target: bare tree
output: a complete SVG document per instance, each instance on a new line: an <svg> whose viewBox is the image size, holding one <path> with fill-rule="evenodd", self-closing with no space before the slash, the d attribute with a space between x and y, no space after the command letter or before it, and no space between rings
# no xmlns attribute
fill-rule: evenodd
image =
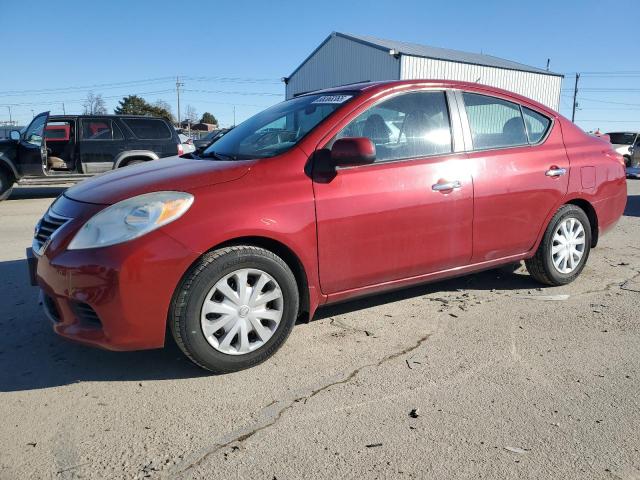
<svg viewBox="0 0 640 480"><path fill-rule="evenodd" d="M94 95L94 92L89 92L83 104L84 110L84 114L98 115L102 115L107 113L106 104L101 94Z"/></svg>
<svg viewBox="0 0 640 480"><path fill-rule="evenodd" d="M192 123L197 123L198 119L198 116L195 108L191 105L187 105L185 115L185 119L189 121L189 123L194 124Z"/></svg>

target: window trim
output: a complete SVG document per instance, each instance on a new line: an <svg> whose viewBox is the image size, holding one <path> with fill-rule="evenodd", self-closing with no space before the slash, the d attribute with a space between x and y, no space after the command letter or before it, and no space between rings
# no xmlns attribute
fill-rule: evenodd
<svg viewBox="0 0 640 480"><path fill-rule="evenodd" d="M548 115L529 105L523 105L514 99L505 98L491 94L484 93L480 93L470 90L455 89L455 94L458 101L461 121L462 121L467 153L506 150L504 149L527 148L538 146L546 142L555 125L555 118ZM521 117L524 123L524 116L521 108L525 107L547 118L550 122L548 127L545 133L538 142L516 145L474 149L470 125L466 111L466 106L464 102L463 93L474 94L494 98L515 104L519 106L521 113ZM529 143L528 131L525 124L525 132Z"/></svg>
<svg viewBox="0 0 640 480"><path fill-rule="evenodd" d="M330 136L328 140L318 143L323 146L315 150L325 149L336 140L336 136L353 121L366 112L386 101L399 96L414 93L430 92L443 94L449 120L449 128L451 141L450 144L451 149L449 152L392 159L387 160L375 161L369 164L355 165L336 167L337 171L345 170L382 165L401 162L421 160L454 155L464 153L464 145L462 145L462 149L458 151L456 142L460 142L460 138L456 136L453 126L454 118L454 114L457 118L458 111L454 109L451 103L452 98L447 93L450 89L440 87L440 88L421 87L421 88L392 92L385 96L378 98L372 103L366 106L361 112L357 114L348 121L334 134ZM464 128L462 124L462 130L464 133Z"/></svg>

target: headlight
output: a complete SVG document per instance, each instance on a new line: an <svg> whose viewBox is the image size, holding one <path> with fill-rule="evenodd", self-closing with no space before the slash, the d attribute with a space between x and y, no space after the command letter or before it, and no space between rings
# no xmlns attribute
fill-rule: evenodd
<svg viewBox="0 0 640 480"><path fill-rule="evenodd" d="M69 244L68 249L72 250L103 247L125 242L146 234L181 217L189 208L193 202L193 195L182 192L165 191L145 194L127 199L110 206L99 212L86 222Z"/></svg>

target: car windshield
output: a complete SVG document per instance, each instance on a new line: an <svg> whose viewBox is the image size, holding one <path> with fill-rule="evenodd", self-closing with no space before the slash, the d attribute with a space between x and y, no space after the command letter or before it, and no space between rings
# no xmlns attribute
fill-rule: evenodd
<svg viewBox="0 0 640 480"><path fill-rule="evenodd" d="M204 151L202 157L224 160L240 160L272 157L287 151L295 145L318 124L336 110L354 97L355 93L341 93L333 95L322 94L306 95L279 103L257 114L231 130Z"/></svg>
<svg viewBox="0 0 640 480"><path fill-rule="evenodd" d="M617 132L615 133L609 133L610 141L612 144L627 145L632 145L635 138L637 134L630 132Z"/></svg>

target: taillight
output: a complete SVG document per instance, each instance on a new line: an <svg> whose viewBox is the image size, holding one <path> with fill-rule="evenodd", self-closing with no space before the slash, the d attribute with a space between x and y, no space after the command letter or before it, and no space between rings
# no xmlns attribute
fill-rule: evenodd
<svg viewBox="0 0 640 480"><path fill-rule="evenodd" d="M177 147L178 152L178 156L180 156L184 154L184 149L182 145L183 144L178 144Z"/></svg>

